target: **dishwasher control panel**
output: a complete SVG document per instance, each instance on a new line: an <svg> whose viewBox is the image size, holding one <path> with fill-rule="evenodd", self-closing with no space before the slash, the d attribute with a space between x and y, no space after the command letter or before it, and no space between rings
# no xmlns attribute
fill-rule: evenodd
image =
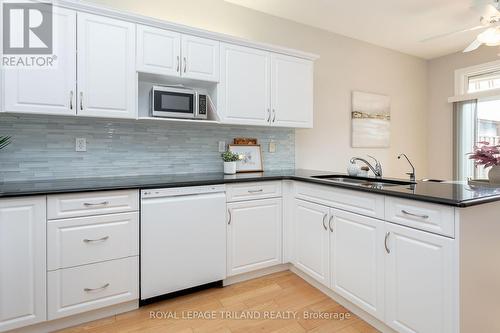
<svg viewBox="0 0 500 333"><path fill-rule="evenodd" d="M164 197L173 196L180 196L201 194L225 192L225 185L208 185L204 186L179 187L141 190L141 198L145 199L146 198Z"/></svg>

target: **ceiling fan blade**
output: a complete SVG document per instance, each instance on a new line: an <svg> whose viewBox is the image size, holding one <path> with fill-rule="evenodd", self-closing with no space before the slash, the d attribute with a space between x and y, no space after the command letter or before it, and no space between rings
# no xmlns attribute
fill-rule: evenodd
<svg viewBox="0 0 500 333"><path fill-rule="evenodd" d="M479 39L475 39L468 47L463 50L463 53L470 52L475 50L481 46L482 44L483 43L478 40Z"/></svg>
<svg viewBox="0 0 500 333"><path fill-rule="evenodd" d="M467 32L488 28L488 26L479 25L481 26L476 26L471 28L459 30L442 34L438 35L437 35L420 40L420 42L425 42L454 35Z"/></svg>

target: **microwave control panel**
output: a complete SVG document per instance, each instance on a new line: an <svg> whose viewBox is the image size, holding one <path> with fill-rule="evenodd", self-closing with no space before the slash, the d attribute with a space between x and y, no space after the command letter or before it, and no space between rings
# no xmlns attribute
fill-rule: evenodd
<svg viewBox="0 0 500 333"><path fill-rule="evenodd" d="M207 96L203 94L200 94L199 97L199 114L202 115L206 115L207 113Z"/></svg>

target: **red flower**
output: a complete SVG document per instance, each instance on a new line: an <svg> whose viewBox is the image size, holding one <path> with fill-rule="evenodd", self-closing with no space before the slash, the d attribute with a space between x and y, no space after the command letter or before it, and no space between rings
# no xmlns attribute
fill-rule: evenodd
<svg viewBox="0 0 500 333"><path fill-rule="evenodd" d="M490 146L490 142L486 142L478 142L474 147L474 151L468 154L470 159L474 160L475 167L482 165L486 168L488 167L500 165L500 146L498 145L494 146Z"/></svg>

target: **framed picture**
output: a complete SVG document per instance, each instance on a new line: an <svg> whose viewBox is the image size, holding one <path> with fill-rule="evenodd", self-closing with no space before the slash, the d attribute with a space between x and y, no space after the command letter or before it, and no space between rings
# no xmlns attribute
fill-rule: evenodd
<svg viewBox="0 0 500 333"><path fill-rule="evenodd" d="M230 143L229 148L231 152L239 154L241 156L241 160L238 163L237 168L237 172L259 172L263 171L262 155L261 150L261 145L231 144Z"/></svg>
<svg viewBox="0 0 500 333"><path fill-rule="evenodd" d="M366 148L384 148L390 146L390 111L391 101L389 96L354 91L352 94L352 147L357 148L361 147Z"/></svg>

